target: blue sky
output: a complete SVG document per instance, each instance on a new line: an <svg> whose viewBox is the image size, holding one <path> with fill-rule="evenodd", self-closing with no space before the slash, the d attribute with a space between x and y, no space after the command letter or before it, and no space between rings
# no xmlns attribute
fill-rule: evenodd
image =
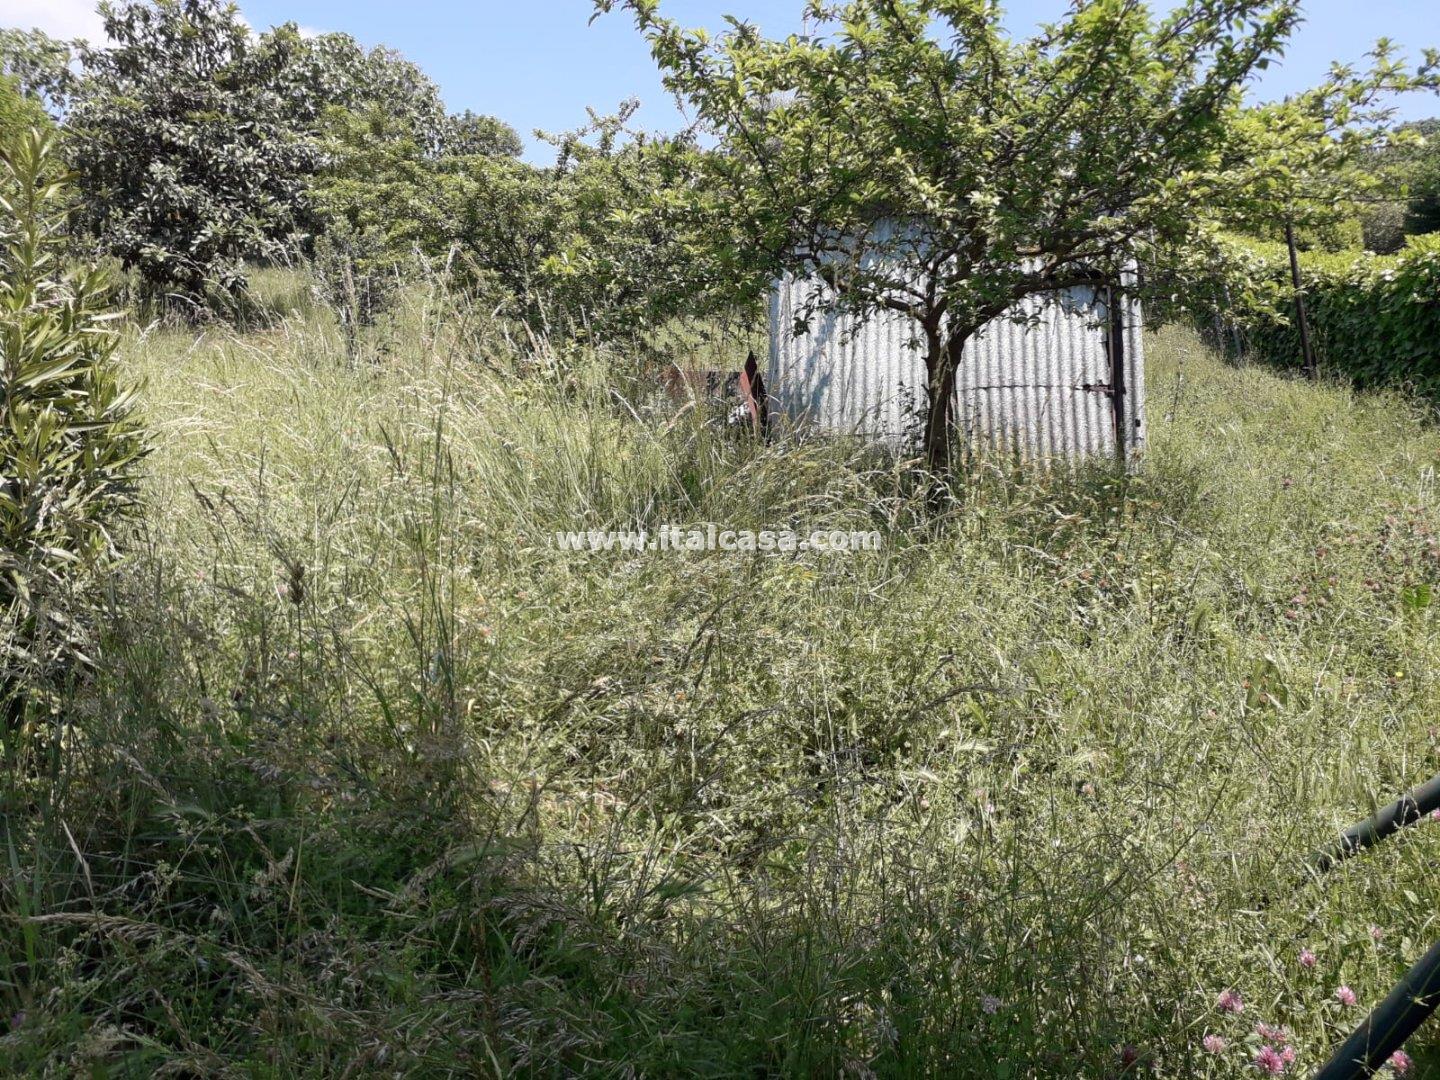
<svg viewBox="0 0 1440 1080"><path fill-rule="evenodd" d="M589 23L591 0L241 0L242 14L257 28L291 20L310 30L344 30L368 45L389 44L420 64L439 85L452 112L467 108L500 116L525 135L531 160L548 160L548 149L529 138L533 128L561 131L583 124L587 104L608 113L627 97L638 97L643 105L635 123L650 129L674 129L682 121L664 92L645 45L622 12ZM1314 0L1306 5L1307 23L1292 41L1288 56L1268 72L1256 90L1263 97L1279 97L1317 82L1332 60L1358 62L1377 37L1389 36L1417 60L1422 46L1440 46L1440 26L1432 0ZM797 29L802 0L662 0L662 9L687 25L721 29L725 13L743 17L776 36ZM39 26L60 36L97 35L92 0L0 0L0 26ZM1012 32L1023 33L1066 10L1065 0L1011 0L1006 9ZM1440 99L1430 96L1402 102L1402 113L1409 118L1440 115Z"/></svg>

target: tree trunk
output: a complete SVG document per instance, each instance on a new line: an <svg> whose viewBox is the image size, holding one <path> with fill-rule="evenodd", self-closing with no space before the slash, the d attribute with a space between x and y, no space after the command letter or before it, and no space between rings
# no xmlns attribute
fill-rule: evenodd
<svg viewBox="0 0 1440 1080"><path fill-rule="evenodd" d="M924 452L928 469L939 478L949 473L954 435L954 404L957 376L963 347L970 333L954 332L946 339L937 333L927 335L927 411L924 438Z"/></svg>

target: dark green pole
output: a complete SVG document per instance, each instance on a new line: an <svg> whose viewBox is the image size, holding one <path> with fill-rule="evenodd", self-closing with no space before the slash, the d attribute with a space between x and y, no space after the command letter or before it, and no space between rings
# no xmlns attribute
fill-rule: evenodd
<svg viewBox="0 0 1440 1080"><path fill-rule="evenodd" d="M1371 817L1346 829L1335 843L1309 856L1308 866L1316 874L1325 873L1337 863L1367 849L1406 826L1418 821L1440 808L1440 774L1378 811Z"/></svg>
<svg viewBox="0 0 1440 1080"><path fill-rule="evenodd" d="M1292 222L1287 219L1285 226L1286 241L1288 249L1298 326L1304 360L1306 375L1313 380L1317 377L1318 367L1311 339L1298 260L1298 256Z"/></svg>
<svg viewBox="0 0 1440 1080"><path fill-rule="evenodd" d="M1374 1075L1431 1014L1440 1002L1440 942L1436 942L1315 1076L1314 1080L1362 1080Z"/></svg>

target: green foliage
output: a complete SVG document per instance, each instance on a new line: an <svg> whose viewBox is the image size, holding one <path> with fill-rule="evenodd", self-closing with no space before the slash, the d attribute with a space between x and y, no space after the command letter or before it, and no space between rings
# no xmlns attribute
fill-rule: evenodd
<svg viewBox="0 0 1440 1080"><path fill-rule="evenodd" d="M467 110L463 113L447 118L441 141L441 151L444 156L518 157L524 149L520 137L511 126L491 116L480 115Z"/></svg>
<svg viewBox="0 0 1440 1080"><path fill-rule="evenodd" d="M1413 147L1408 170L1408 196L1405 227L1409 235L1421 235L1440 231L1440 118L1407 125L1423 141Z"/></svg>
<svg viewBox="0 0 1440 1080"><path fill-rule="evenodd" d="M1394 254L1404 246L1406 238L1406 203L1395 200L1379 200L1363 208L1361 215L1363 234L1363 249L1380 254Z"/></svg>
<svg viewBox="0 0 1440 1080"><path fill-rule="evenodd" d="M75 87L75 76L72 66L75 56L75 44L57 40L41 31L12 28L0 28L0 74L14 77L23 95L47 107L53 115L63 112Z"/></svg>
<svg viewBox="0 0 1440 1080"><path fill-rule="evenodd" d="M132 507L136 466L145 446L132 416L131 393L121 388L113 354L117 338L104 303L104 281L93 271L64 272L63 187L50 164L55 135L36 132L11 142L0 163L0 208L6 219L0 227L0 470L0 708L9 719L19 714L23 697L53 675L69 672L87 659L93 577L114 554L119 526Z"/></svg>
<svg viewBox="0 0 1440 1080"><path fill-rule="evenodd" d="M356 227L344 218L336 218L328 223L314 244L313 266L319 299L336 314L346 338L348 354L353 358L359 353L359 330L374 325L379 316L391 308L398 294L402 270L406 264L378 227Z"/></svg>
<svg viewBox="0 0 1440 1080"><path fill-rule="evenodd" d="M1440 118L1399 125L1391 138L1375 149L1365 164L1382 196L1367 210L1367 248L1385 254L1399 251L1407 235L1422 235L1440 230Z"/></svg>
<svg viewBox="0 0 1440 1080"><path fill-rule="evenodd" d="M0 147L12 145L27 132L36 128L49 128L51 124L48 117L38 103L24 96L20 91L16 80L12 77L0 75Z"/></svg>
<svg viewBox="0 0 1440 1080"><path fill-rule="evenodd" d="M243 260L273 257L303 249L317 225L308 205L309 183L324 161L319 137L328 109L385 110L390 130L425 153L434 152L447 128L437 88L419 69L389 49L365 50L343 33L305 39L291 23L254 38L233 5L220 0L127 0L106 10L107 45L81 49L84 66L68 121L83 198L80 221L104 250L139 272L150 293L197 303L213 293L232 299L244 290Z"/></svg>
<svg viewBox="0 0 1440 1080"><path fill-rule="evenodd" d="M457 141L448 145L482 152L431 157L383 111L332 114L327 156L333 165L316 185L313 198L323 229L348 238L364 238L369 250L354 271L368 278L385 278L420 254L450 269L453 281L479 294L493 307L548 334L602 339L634 334L685 308L691 314L704 313L699 259L652 210L652 194L675 179L675 149L667 144L625 137L624 124L633 104L616 117L593 117L586 127L550 139L557 153L555 166L539 169L509 156L510 143L492 130L478 142Z"/></svg>
<svg viewBox="0 0 1440 1080"><path fill-rule="evenodd" d="M82 199L80 220L103 249L137 271L152 294L195 302L211 291L236 294L244 286L243 259L273 252L294 227L294 209L318 154L292 123L288 104L276 82L284 61L275 50L254 48L236 7L221 0L130 0L104 8L108 46L82 48L84 68L67 126Z"/></svg>
<svg viewBox="0 0 1440 1080"><path fill-rule="evenodd" d="M330 33L304 38L294 24L284 24L262 36L256 49L267 56L292 127L308 136L323 137L335 112L383 115L385 124L371 135L407 141L427 157L437 153L452 130L454 118L447 118L438 88L421 69L395 50L380 46L367 51L346 33ZM475 125L490 118L471 116Z"/></svg>
<svg viewBox="0 0 1440 1080"><path fill-rule="evenodd" d="M116 580L96 672L68 703L83 718L53 784L20 767L0 774L0 1047L6 1072L28 1076L799 1076L1122 1077L1122 1047L1136 1046L1148 1077L1254 1078L1255 1024L1287 1025L1299 1057L1287 1075L1306 1076L1434 938L1440 825L1422 824L1307 886L1301 855L1434 771L1440 674L1440 557L1432 476L1440 435L1409 401L1222 363L1177 326L1147 340L1152 450L1139 476L976 476L963 507L935 521L902 468L847 441L738 441L656 402L615 351L569 360L516 354L505 328L412 283L395 312L394 354L358 379L329 318L298 318L260 333L158 327L124 351L162 441L147 466L146 538ZM866 556L559 552L551 530L707 522L881 529L886 547ZM1244 1014L1217 1013L1216 994L1242 992ZM1433 1029L1409 1048L1424 1076ZM1200 1050L1206 1031L1231 1040L1223 1055ZM1344 982L1361 1004L1344 1010L1332 995Z"/></svg>
<svg viewBox="0 0 1440 1080"><path fill-rule="evenodd" d="M1365 242L1365 226L1361 216L1355 214L1304 226L1294 229L1297 250L1330 253L1350 252L1357 253L1368 248ZM1268 227L1256 233L1256 238L1273 243L1283 243L1285 239L1284 223L1273 223Z"/></svg>
<svg viewBox="0 0 1440 1080"><path fill-rule="evenodd" d="M1405 383L1433 393L1440 387L1440 237L1411 237L1398 255L1304 254L1300 261L1305 302L1319 356L1332 370L1362 386ZM1240 330L1249 353L1281 366L1298 366L1301 354L1288 255L1283 245L1235 244L1200 293L1199 309Z"/></svg>
<svg viewBox="0 0 1440 1080"><path fill-rule="evenodd" d="M690 182L660 191L685 242L711 254L738 286L758 293L780 271L820 276L831 287L817 307L897 311L913 318L929 374L925 443L932 468L948 461L956 371L966 339L1020 298L1117 270L1139 252L1153 265L1182 262L1209 244L1219 221L1237 228L1302 214L1301 226L1328 219L1349 188L1335 189L1322 206L1301 198L1321 179L1351 182L1344 166L1365 151L1388 121L1388 92L1436 87L1437 54L1409 74L1382 42L1368 75L1337 67L1320 87L1279 104L1245 109L1243 84L1281 52L1301 17L1296 0L1192 0L1159 17L1142 4L1081 0L1031 40L1013 40L1004 29L1002 7L987 0L859 0L807 4L812 32L783 40L767 40L753 25L738 23L717 40L660 16L657 0L597 0L597 10L630 9L671 90L686 102L718 147L695 161Z"/></svg>
<svg viewBox="0 0 1440 1080"><path fill-rule="evenodd" d="M449 236L435 164L411 127L378 106L362 111L335 109L326 114L324 149L328 166L310 187L310 206L316 222L315 269L319 297L336 312L353 354L358 328L371 324L396 296L391 285L425 247L443 250Z"/></svg>

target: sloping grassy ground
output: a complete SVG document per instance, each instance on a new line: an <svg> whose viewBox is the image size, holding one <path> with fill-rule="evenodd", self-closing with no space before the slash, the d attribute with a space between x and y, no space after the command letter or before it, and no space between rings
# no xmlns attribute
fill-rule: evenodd
<svg viewBox="0 0 1440 1080"><path fill-rule="evenodd" d="M4 786L0 1069L58 1075L664 1075L1253 1076L1258 1022L1286 1026L1298 1073L1314 1067L1440 931L1440 824L1428 824L1308 885L1300 857L1344 825L1437 770L1437 435L1411 403L1222 366L1178 330L1151 340L1152 451L1139 477L1022 478L982 469L948 516L928 525L903 467L820 441L757 446L648 400L623 356L523 361L484 320L418 295L366 364L351 367L323 314L306 310L262 333L133 331L127 348L156 437L145 524L113 596L97 677L74 694L75 723L60 744L10 737ZM880 554L561 554L548 543L554 529L708 522L882 530ZM1215 1008L1227 989L1244 997L1240 1014Z"/></svg>

